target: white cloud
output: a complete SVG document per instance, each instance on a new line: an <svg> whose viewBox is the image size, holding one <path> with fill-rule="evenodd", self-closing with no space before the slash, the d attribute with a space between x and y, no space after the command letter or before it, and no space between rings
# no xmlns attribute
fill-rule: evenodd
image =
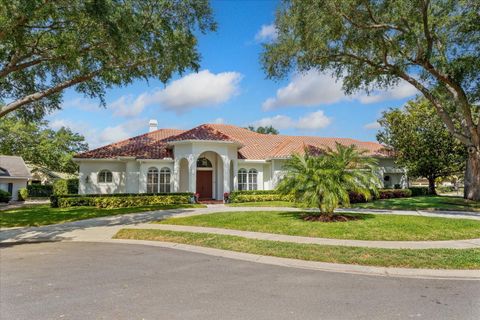
<svg viewBox="0 0 480 320"><path fill-rule="evenodd" d="M223 103L227 101L239 92L239 83L242 77L241 73L235 72L225 72L216 74L212 73L208 70L204 70L197 73L192 73L172 82L163 89L159 89L152 92L147 92L142 94L135 98L131 96L123 96L110 104L110 108L112 108L115 115L126 116L134 116L140 114L147 106L157 104L167 110L171 110L180 113L196 107L200 107L216 105Z"/></svg>
<svg viewBox="0 0 480 320"><path fill-rule="evenodd" d="M295 75L292 80L288 85L277 90L276 97L267 99L261 107L265 110L270 110L281 107L294 106L313 106L323 104L329 104L334 103L346 98L342 90L342 86L340 81L336 82L330 75L322 74L315 70L312 70L305 73Z"/></svg>
<svg viewBox="0 0 480 320"><path fill-rule="evenodd" d="M390 100L396 100L410 97L418 93L416 89L406 82L402 82L396 87L386 90L375 90L371 95L363 94L357 94L350 96L345 95L342 89L342 83L341 79L337 81L333 76L321 73L315 70L311 70L305 73L296 74L288 85L277 90L276 96L266 99L262 106L262 110L270 110L282 107L299 106L315 106L331 104L347 100L357 100L363 104L373 103Z"/></svg>
<svg viewBox="0 0 480 320"><path fill-rule="evenodd" d="M256 33L255 38L256 42L262 42L275 40L277 38L278 34L277 30L274 24L271 24L267 25L262 25L260 30Z"/></svg>
<svg viewBox="0 0 480 320"><path fill-rule="evenodd" d="M374 122L372 122L364 125L364 128L370 130L377 130L381 128L381 125L376 121Z"/></svg>
<svg viewBox="0 0 480 320"><path fill-rule="evenodd" d="M271 117L266 117L252 123L255 127L262 126L272 126L277 129L281 130L293 128L304 131L315 131L327 127L331 123L332 119L326 116L322 110L318 110L318 111L308 114L296 120L284 115L278 115Z"/></svg>
<svg viewBox="0 0 480 320"><path fill-rule="evenodd" d="M62 127L68 127L74 132L78 133L84 136L89 145L90 149L105 145L132 137L137 134L148 131L148 121L145 119L134 119L115 126L109 126L100 130L93 127L88 123L76 121L72 121L67 119L55 119L50 122L49 126L56 131Z"/></svg>

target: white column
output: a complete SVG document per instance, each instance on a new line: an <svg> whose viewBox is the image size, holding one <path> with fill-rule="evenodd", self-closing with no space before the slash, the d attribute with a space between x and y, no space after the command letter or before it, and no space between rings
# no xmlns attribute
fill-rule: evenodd
<svg viewBox="0 0 480 320"><path fill-rule="evenodd" d="M230 189L230 159L226 156L222 156L223 166L223 192L221 196L223 199L223 193L228 192L228 194L231 190Z"/></svg>
<svg viewBox="0 0 480 320"><path fill-rule="evenodd" d="M196 176L197 168L196 164L198 156L199 155L193 155L193 154L188 156L189 177L189 192L191 192L195 193L196 191Z"/></svg>
<svg viewBox="0 0 480 320"><path fill-rule="evenodd" d="M176 159L174 162L173 176L173 192L177 192L179 191L180 177L180 160Z"/></svg>

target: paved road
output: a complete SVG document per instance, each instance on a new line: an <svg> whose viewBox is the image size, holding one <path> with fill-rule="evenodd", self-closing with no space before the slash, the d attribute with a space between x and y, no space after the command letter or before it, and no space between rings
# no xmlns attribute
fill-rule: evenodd
<svg viewBox="0 0 480 320"><path fill-rule="evenodd" d="M0 319L216 319L457 319L478 319L480 315L480 281L426 280L364 276L287 268L226 259L169 249L135 245L96 243L81 243L64 242L51 243L3 245L0 253Z"/></svg>

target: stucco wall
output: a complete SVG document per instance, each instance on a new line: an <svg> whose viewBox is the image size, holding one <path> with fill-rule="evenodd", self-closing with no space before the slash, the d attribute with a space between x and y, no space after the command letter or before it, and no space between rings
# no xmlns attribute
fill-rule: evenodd
<svg viewBox="0 0 480 320"><path fill-rule="evenodd" d="M18 201L18 193L19 189L28 187L27 186L27 179L15 179L1 178L0 181L0 189L8 192L8 184L12 182L12 200L16 201L17 199Z"/></svg>
<svg viewBox="0 0 480 320"><path fill-rule="evenodd" d="M125 184L126 174L125 175L126 165L124 162L116 161L88 161L88 162L79 162L79 194L104 194L125 193L126 191ZM112 177L113 179L111 183L98 183L98 173L102 170L108 170L112 172Z"/></svg>

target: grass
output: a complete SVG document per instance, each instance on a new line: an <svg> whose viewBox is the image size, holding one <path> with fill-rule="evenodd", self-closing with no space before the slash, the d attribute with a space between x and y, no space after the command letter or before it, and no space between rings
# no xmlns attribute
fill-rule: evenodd
<svg viewBox="0 0 480 320"><path fill-rule="evenodd" d="M150 240L170 242L249 253L255 254L314 261L375 266L411 268L456 269L480 269L480 249L429 249L421 250L368 248L289 243L264 240L247 239L243 237L202 233L196 233L156 230L122 229L114 237L118 239Z"/></svg>
<svg viewBox="0 0 480 320"><path fill-rule="evenodd" d="M202 205L173 205L165 206L155 205L127 208L104 209L93 207L52 208L48 205L34 205L30 206L7 210L0 211L0 227L4 228L9 227L14 227L37 226L60 223L93 218L116 215L156 210L161 210L182 208L205 207Z"/></svg>
<svg viewBox="0 0 480 320"><path fill-rule="evenodd" d="M372 202L366 203L353 204L352 207L360 208L375 209L407 210L425 210L470 211L480 211L480 202L471 201L459 197L445 196L419 196L421 197L401 198L378 200Z"/></svg>
<svg viewBox="0 0 480 320"><path fill-rule="evenodd" d="M442 240L480 238L480 221L464 219L455 219L399 215L347 214L358 217L358 220L343 222L334 222L330 223L305 221L301 218L302 212L268 211L252 211L248 212L226 212L176 218L171 218L158 222L162 224L189 225L193 226L223 228L231 229L301 236L361 240L392 240L399 241Z"/></svg>

